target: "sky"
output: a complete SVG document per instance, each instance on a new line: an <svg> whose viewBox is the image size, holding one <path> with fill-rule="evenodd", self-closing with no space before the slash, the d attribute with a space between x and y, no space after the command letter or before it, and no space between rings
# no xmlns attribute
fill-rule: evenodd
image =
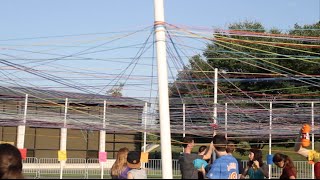
<svg viewBox="0 0 320 180"><path fill-rule="evenodd" d="M32 37L38 36L61 35L83 33L94 33L125 29L129 27L143 26L152 24L154 20L153 0L92 0L88 1L74 0L27 0L23 1L17 0L0 0L0 13L2 25L0 39L9 38ZM165 0L165 21L171 24L180 24L201 27L214 27L225 28L231 23L247 20L260 22L267 28L277 27L279 29L285 29L292 28L296 22L300 25L316 23L320 18L320 0L314 0L225 0L221 1L213 0Z"/></svg>
<svg viewBox="0 0 320 180"><path fill-rule="evenodd" d="M28 38L98 33L113 32L123 31L141 27L152 26L154 19L154 13L153 0L92 0L88 1L74 0L0 0L0 7L1 26L0 41L0 50L7 46L4 44L12 43L19 45L26 43ZM246 21L254 21L262 23L266 29L276 28L285 31L291 28L297 23L300 25L313 24L320 20L320 0L314 0L226 0L221 1L213 0L165 0L165 21L170 24L183 25L190 27L220 28L227 29L229 24ZM95 64L95 68L108 67L110 70L113 66L119 69L126 67L115 65L110 62L84 62L77 64L73 62L63 62L63 64L73 69L82 68ZM59 48L59 51L37 46L38 49L31 48L27 50L42 51L65 55L71 54L75 52L68 49ZM17 55L28 58L35 56L35 53L20 53L16 54L10 50L11 57ZM138 97L150 94L142 91L138 95L136 91L134 96ZM121 52L117 52L112 56L125 55ZM143 70L141 74L152 71ZM100 54L100 56L105 58L106 54ZM20 41L13 41L18 38ZM97 53L95 57L100 57ZM57 63L56 66L61 65Z"/></svg>

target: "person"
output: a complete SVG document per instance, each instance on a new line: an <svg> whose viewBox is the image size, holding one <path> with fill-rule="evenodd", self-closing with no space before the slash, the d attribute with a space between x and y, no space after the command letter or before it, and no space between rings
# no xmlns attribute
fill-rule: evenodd
<svg viewBox="0 0 320 180"><path fill-rule="evenodd" d="M116 160L111 169L111 175L112 179L127 179L127 174L130 169L127 165L127 157L129 150L128 148L121 148L118 152Z"/></svg>
<svg viewBox="0 0 320 180"><path fill-rule="evenodd" d="M192 150L194 147L194 139L191 137L186 136L186 137L183 138L183 142L182 146L184 147L184 151L180 156L178 162L180 165L180 169L182 177L182 179L198 179L198 169L194 167L193 161L197 159L203 159L205 160L210 159L213 151L213 146L212 141L209 148L209 149L206 154L202 155L194 154L193 155Z"/></svg>
<svg viewBox="0 0 320 180"><path fill-rule="evenodd" d="M236 144L235 146L234 142L230 141L228 141L226 151L229 155L233 155L233 154L236 149ZM238 163L239 171L238 177L240 178L242 174L243 170L243 166L241 160L237 158L236 159Z"/></svg>
<svg viewBox="0 0 320 180"><path fill-rule="evenodd" d="M159 156L161 156L159 152L157 151L155 151L154 156L155 159L161 159L161 157Z"/></svg>
<svg viewBox="0 0 320 180"><path fill-rule="evenodd" d="M0 179L23 179L24 177L22 171L22 167L23 167L22 163L22 159L20 151L14 146L10 144L0 144Z"/></svg>
<svg viewBox="0 0 320 180"><path fill-rule="evenodd" d="M314 174L316 179L320 179L320 153L316 151L312 150L309 150L304 147L302 147L301 140L301 135L298 136L300 137L297 137L294 149L296 153L297 153L307 158L312 165L314 162ZM301 133L301 130L300 131Z"/></svg>
<svg viewBox="0 0 320 180"><path fill-rule="evenodd" d="M207 177L210 179L238 179L239 169L237 160L231 155L226 152L227 142L227 140L225 136L221 134L218 134L213 137L213 143L216 155L217 155L217 159L213 162L208 173L207 172Z"/></svg>
<svg viewBox="0 0 320 180"><path fill-rule="evenodd" d="M204 168L208 165L208 161L210 160L196 159L193 162L193 163L195 167L195 168L199 170L200 169L201 169L203 165L204 167ZM207 146L203 146L205 145L201 146L200 146L198 151L198 155L202 156L205 155L207 148L208 150ZM198 179L205 179L205 172L204 172L200 170L201 171L198 171Z"/></svg>
<svg viewBox="0 0 320 180"><path fill-rule="evenodd" d="M267 165L263 163L262 151L258 149L250 149L249 156L249 162L248 160L247 166L242 173L241 178L242 179L246 179L244 178L248 175L250 179L264 179L264 177L268 178L269 169Z"/></svg>
<svg viewBox="0 0 320 180"><path fill-rule="evenodd" d="M276 153L273 157L273 161L278 167L283 169L282 173L280 177L280 179L296 179L297 175L297 171L294 165L292 160L286 155L280 153Z"/></svg>
<svg viewBox="0 0 320 180"><path fill-rule="evenodd" d="M141 164L140 160L141 156L141 152L134 151L130 151L128 154L127 159L127 164L130 169L127 175L127 179L147 179L147 175L146 170L141 168Z"/></svg>

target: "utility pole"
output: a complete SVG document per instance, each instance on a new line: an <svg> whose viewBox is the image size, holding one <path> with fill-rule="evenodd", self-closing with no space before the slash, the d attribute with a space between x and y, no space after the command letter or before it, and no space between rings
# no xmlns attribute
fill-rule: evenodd
<svg viewBox="0 0 320 180"><path fill-rule="evenodd" d="M169 106L168 83L167 61L166 58L167 55L166 50L166 38L165 34L166 30L165 28L164 13L164 0L154 0L154 5L155 19L154 28L156 39L157 58L158 70L158 84L159 104L160 126L160 131L161 139L160 137L161 146L162 168L162 179L173 179L172 168L172 162L171 139L171 134L170 121Z"/></svg>

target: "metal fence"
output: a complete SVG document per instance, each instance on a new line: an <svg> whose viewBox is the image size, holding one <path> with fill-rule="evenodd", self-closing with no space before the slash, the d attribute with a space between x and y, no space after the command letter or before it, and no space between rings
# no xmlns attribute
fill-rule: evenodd
<svg viewBox="0 0 320 180"><path fill-rule="evenodd" d="M60 179L60 173L62 172L62 178L67 179L100 179L102 176L105 180L111 178L110 173L110 169L115 161L115 159L110 159L105 163L103 165L103 174L102 169L98 159L87 159L89 160L78 158L69 158L66 162L65 166L63 166L63 170L61 172L61 167L60 163L57 158L28 158L23 161L23 170L25 178L30 179ZM161 159L149 159L149 162L145 164L146 170L147 170L148 178L161 178L162 174L162 170ZM294 161L295 166L298 170L297 179L312 179L312 166L306 161ZM178 160L173 160L172 166L173 170L173 178L181 178L179 165ZM278 168L274 165L272 167L272 179L279 179L282 169ZM242 161L244 168L248 161Z"/></svg>

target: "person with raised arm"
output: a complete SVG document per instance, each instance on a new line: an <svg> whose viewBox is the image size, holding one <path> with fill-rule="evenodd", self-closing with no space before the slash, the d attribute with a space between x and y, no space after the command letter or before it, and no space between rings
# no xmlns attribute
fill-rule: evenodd
<svg viewBox="0 0 320 180"><path fill-rule="evenodd" d="M182 145L184 148L184 152L180 155L179 159L180 169L182 177L182 179L198 179L198 171L200 171L200 169L195 168L193 161L197 159L202 159L207 160L211 158L213 150L213 145L211 141L211 143L208 150L206 154L202 155L199 155L191 152L194 147L195 143L194 144L194 139L191 137L186 137L183 139L183 143Z"/></svg>

